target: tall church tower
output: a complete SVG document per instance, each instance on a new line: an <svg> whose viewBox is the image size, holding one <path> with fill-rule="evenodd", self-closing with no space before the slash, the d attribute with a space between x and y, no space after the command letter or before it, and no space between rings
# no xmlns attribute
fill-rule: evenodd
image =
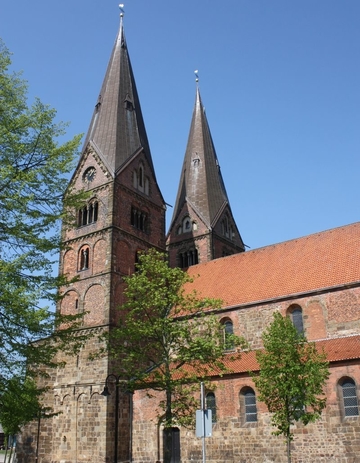
<svg viewBox="0 0 360 463"><path fill-rule="evenodd" d="M108 331L116 320L119 306L123 301L123 276L133 273L137 252L152 247L165 252L165 204L157 182L124 33L122 17L119 30L85 141L80 160L69 185L70 190L87 190L88 199L77 212L77 226L63 228L62 235L64 246L60 259L60 273L77 280L62 289L63 296L58 309L63 314L83 314L82 333L93 334L77 357L64 357L57 360L66 360L66 366L50 372L50 377L44 385L50 387L43 405L52 408L57 415L39 421L28 426L22 436L18 454L18 463L49 462L108 463L112 461L126 461L130 460L131 412L129 395L121 391L120 369L105 355L90 361L89 355L98 353L103 344L98 335ZM111 396L103 397L104 386L108 386ZM30 437L38 435L36 442Z"/></svg>
<svg viewBox="0 0 360 463"><path fill-rule="evenodd" d="M61 313L84 312L84 325L94 326L111 324L114 320L116 308L122 301L122 276L133 273L137 252L152 247L165 250L165 204L157 183L146 132L121 20L120 30L115 43L101 90L94 111L79 164L70 183L70 188L77 190L84 189L89 192L89 200L78 212L76 229L64 229L63 238L66 250L62 256L61 271L71 277L76 276L80 280L67 289L67 296L62 300Z"/></svg>
<svg viewBox="0 0 360 463"><path fill-rule="evenodd" d="M177 266L184 268L198 263L202 263L220 257L245 251L245 247L233 217L209 127L198 87L197 86L195 105L193 113L188 141L183 164L174 212L167 237L167 247L171 266Z"/></svg>

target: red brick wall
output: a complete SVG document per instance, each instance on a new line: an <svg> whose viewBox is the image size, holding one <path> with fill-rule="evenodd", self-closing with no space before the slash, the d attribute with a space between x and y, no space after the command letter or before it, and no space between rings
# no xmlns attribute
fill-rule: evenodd
<svg viewBox="0 0 360 463"><path fill-rule="evenodd" d="M270 462L287 463L286 447L283 436L275 436L270 433L275 429L270 425L271 416L263 403L257 403L258 422L254 423L245 423L242 417L243 412L240 397L240 391L245 385L255 389L251 378L245 375L226 379L222 379L214 383L217 409L217 422L213 426L212 438L206 438L206 461L217 463L223 462L232 463L246 462L257 463ZM347 366L332 367L326 390L328 400L326 409L318 422L308 425L296 424L294 428L294 440L292 445L293 463L353 463L358 462L360 439L360 417L343 419L341 412L341 407L337 391L337 383L342 376L350 376L360 384L360 364L354 364ZM138 391L135 395L133 446L134 461L138 463L145 461L157 461L159 451L162 458L162 429L158 427L160 413L158 407L159 400L163 397L160 393L155 393L155 397L149 398L144 391ZM202 462L202 440L196 437L194 429L180 428L182 463Z"/></svg>
<svg viewBox="0 0 360 463"><path fill-rule="evenodd" d="M207 454L207 461L215 463L226 462L240 463L286 462L286 449L283 437L272 436L271 416L264 403L258 403L258 423L244 423L239 391L245 386L249 386L256 390L249 375L243 374L221 379L214 383L217 408L217 421L213 429L213 437L206 440ZM278 310L285 315L289 307L296 304L302 307L305 331L309 340L313 340L354 334L360 331L360 318L357 303L360 293L360 288L353 288L253 307L235 309L223 312L219 318L229 317L233 321L235 334L244 335L254 349L261 347L261 332L271 323L273 313ZM353 463L358 462L360 447L360 417L344 418L342 411L342 400L339 394L339 380L346 376L352 378L360 387L360 361L350 361L331 365L330 376L326 386L327 406L321 418L317 423L306 426L298 424L294 428L295 438L293 444L293 463ZM134 436L134 462L155 460L162 451L162 436L158 426L160 415L159 402L163 396L157 392L153 398L149 398L144 391L137 391L135 395ZM202 461L201 448L201 439L196 438L194 431L181 428L182 463ZM147 451L144 450L143 443L147 439Z"/></svg>

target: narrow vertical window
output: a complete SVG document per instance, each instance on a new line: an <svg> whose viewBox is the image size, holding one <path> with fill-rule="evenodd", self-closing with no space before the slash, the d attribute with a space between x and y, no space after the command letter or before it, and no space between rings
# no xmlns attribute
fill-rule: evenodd
<svg viewBox="0 0 360 463"><path fill-rule="evenodd" d="M83 225L87 225L88 215L87 207L84 207L82 211L82 223Z"/></svg>
<svg viewBox="0 0 360 463"><path fill-rule="evenodd" d="M189 216L186 216L182 221L182 230L184 233L190 231L191 231L191 222Z"/></svg>
<svg viewBox="0 0 360 463"><path fill-rule="evenodd" d="M82 226L83 222L82 216L83 214L82 215L82 210L81 208L78 212L78 227Z"/></svg>
<svg viewBox="0 0 360 463"><path fill-rule="evenodd" d="M350 378L345 378L340 381L340 388L341 392L343 409L345 417L358 416L359 412L358 402L355 382Z"/></svg>
<svg viewBox="0 0 360 463"><path fill-rule="evenodd" d="M216 401L215 394L212 392L210 392L206 394L206 409L211 410L212 412L212 422L215 423L216 421Z"/></svg>
<svg viewBox="0 0 360 463"><path fill-rule="evenodd" d="M139 187L143 188L143 168L141 165L139 168L139 176L138 183Z"/></svg>
<svg viewBox="0 0 360 463"><path fill-rule="evenodd" d="M222 321L223 327L224 351L225 350L226 351L233 350L235 346L234 345L233 336L234 332L233 328L233 324L231 320L224 320L226 321Z"/></svg>
<svg viewBox="0 0 360 463"><path fill-rule="evenodd" d="M83 248L82 248L80 252L80 261L79 270L85 270L89 268L89 248L87 247Z"/></svg>
<svg viewBox="0 0 360 463"><path fill-rule="evenodd" d="M304 330L303 315L302 310L300 306L294 306L289 309L289 314L291 318L293 324L297 331L299 335L304 335Z"/></svg>
<svg viewBox="0 0 360 463"><path fill-rule="evenodd" d="M196 248L194 251L194 265L198 264L198 252Z"/></svg>
<svg viewBox="0 0 360 463"><path fill-rule="evenodd" d="M93 219L94 222L97 222L98 218L98 203L97 200L94 204Z"/></svg>
<svg viewBox="0 0 360 463"><path fill-rule="evenodd" d="M94 207L92 203L89 205L88 214L88 223L92 223L93 221L93 219Z"/></svg>
<svg viewBox="0 0 360 463"><path fill-rule="evenodd" d="M255 393L253 389L249 387L246 387L242 389L240 396L241 398L241 406L243 410L243 421L246 423L253 422L257 422L257 412L256 397Z"/></svg>

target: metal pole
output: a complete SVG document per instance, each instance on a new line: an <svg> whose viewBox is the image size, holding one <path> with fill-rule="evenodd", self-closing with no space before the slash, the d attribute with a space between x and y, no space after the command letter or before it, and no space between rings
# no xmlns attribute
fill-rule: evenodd
<svg viewBox="0 0 360 463"><path fill-rule="evenodd" d="M203 463L207 462L206 461L206 457L205 440L205 401L204 384L205 383L201 382L201 401L202 421L202 451Z"/></svg>
<svg viewBox="0 0 360 463"><path fill-rule="evenodd" d="M40 430L41 418L41 410L39 410L38 417L37 435L36 450L35 462L38 463L39 447Z"/></svg>
<svg viewBox="0 0 360 463"><path fill-rule="evenodd" d="M132 450L133 430L133 392L129 392L129 401L130 401L129 405L130 425L129 447L129 462L131 463L132 461Z"/></svg>
<svg viewBox="0 0 360 463"><path fill-rule="evenodd" d="M108 384L108 380L112 377L115 381L115 417L114 434L115 432L114 439L114 463L118 463L118 438L119 416L119 389L120 377L113 374L109 374L105 381L105 386L103 392L100 394L108 398L111 395L109 391Z"/></svg>
<svg viewBox="0 0 360 463"><path fill-rule="evenodd" d="M116 384L115 405L115 442L114 463L118 463L118 431L119 411L119 378L116 378Z"/></svg>

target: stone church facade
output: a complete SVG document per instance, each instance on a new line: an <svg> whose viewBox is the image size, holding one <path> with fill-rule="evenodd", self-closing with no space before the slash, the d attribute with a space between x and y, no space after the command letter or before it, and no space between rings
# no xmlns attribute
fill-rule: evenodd
<svg viewBox="0 0 360 463"><path fill-rule="evenodd" d="M326 386L327 406L319 422L305 426L297 425L294 430L293 461L299 463L315 462L354 463L360 461L360 421L358 404L360 376L360 223L245 252L245 247L233 216L198 87L173 217L167 235L165 231L165 203L157 182L124 33L121 22L99 97L96 103L80 161L70 182L70 188L87 190L90 198L77 213L77 227L63 230L64 249L60 258L60 272L79 279L63 289L64 296L58 308L64 314L83 313L83 331L94 334L77 357L66 359L66 366L50 373L44 384L50 388L44 399L44 406L52 407L57 414L52 417L42 417L25 428L19 440L17 455L19 463L60 463L161 462L163 457L162 428L157 413L160 394L150 397L142 390L129 395L118 374L118 366L106 356L89 361L89 355L98 352L101 345L97 335L107 331L117 322L117 307L123 300L123 276L133 273L138 251L153 248L168 252L170 265L183 267L192 275L198 275L193 286L199 294L224 300L219 316L226 329L246 338L253 350L227 360L232 373L221 377L212 377L214 388L207 392L208 403L216 412L212 437L206 440L207 461L237 463L286 462L284 438L271 435L270 416L264 404L257 402L255 388L248 371L258 370L254 352L261 347L261 334L277 310L293 319L294 325L326 352L330 365L330 377ZM174 462L202 462L202 444L192 429L174 428ZM103 396L104 388L111 395Z"/></svg>

